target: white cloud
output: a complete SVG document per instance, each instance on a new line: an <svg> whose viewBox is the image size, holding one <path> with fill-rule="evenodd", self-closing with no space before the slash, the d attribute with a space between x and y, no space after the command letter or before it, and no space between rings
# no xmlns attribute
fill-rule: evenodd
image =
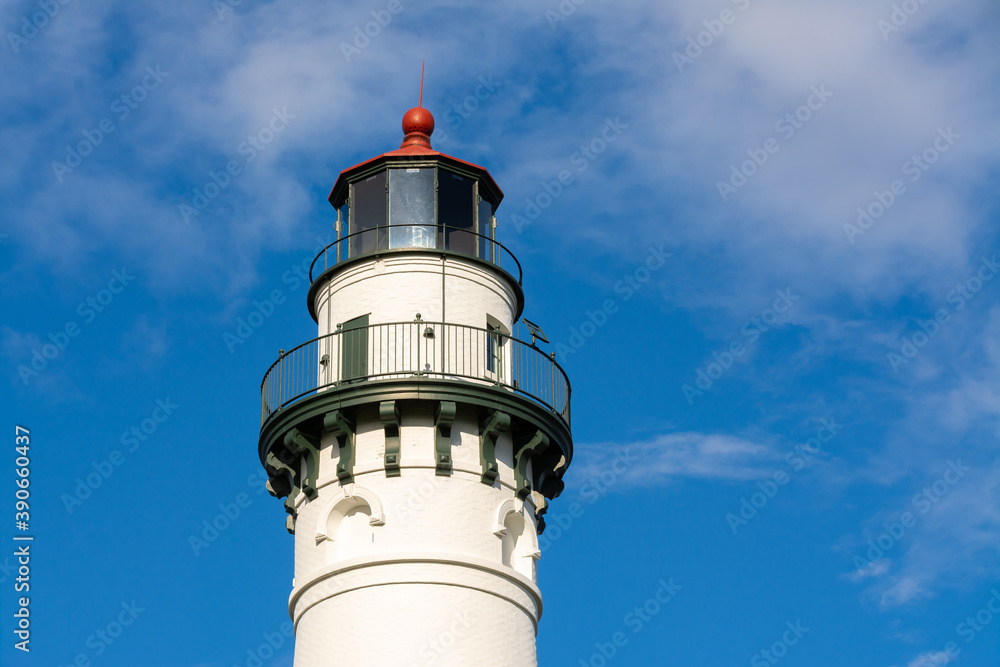
<svg viewBox="0 0 1000 667"><path fill-rule="evenodd" d="M881 598L880 605L883 609L887 609L899 606L918 598L927 596L927 592L920 587L914 580L905 578L899 580L890 588L883 593Z"/></svg>
<svg viewBox="0 0 1000 667"><path fill-rule="evenodd" d="M907 667L938 667L950 663L954 660L951 655L943 651L930 651L917 657L908 663Z"/></svg>
<svg viewBox="0 0 1000 667"><path fill-rule="evenodd" d="M855 570L847 574L846 578L853 581L859 581L866 578L875 578L880 577L888 573L892 566L892 559L884 558L868 562L864 568Z"/></svg>
<svg viewBox="0 0 1000 667"><path fill-rule="evenodd" d="M576 445L577 456L568 474L575 478L596 477L621 450L625 450L636 462L619 478L624 486L641 486L665 484L684 478L739 481L757 479L773 473L778 455L771 446L728 435L685 432L658 436L649 440L626 444L605 443Z"/></svg>

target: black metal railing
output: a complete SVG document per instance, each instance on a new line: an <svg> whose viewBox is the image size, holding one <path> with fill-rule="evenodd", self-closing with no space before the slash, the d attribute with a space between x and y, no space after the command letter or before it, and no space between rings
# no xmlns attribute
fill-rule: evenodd
<svg viewBox="0 0 1000 667"><path fill-rule="evenodd" d="M401 379L422 377L463 381L502 388L523 395L559 416L568 428L570 424L570 383L564 371L554 358L532 345L496 330L418 320L413 321L371 325L337 331L304 343L281 354L265 374L261 385L262 407L261 422L262 428L275 412L312 394L344 388L368 381Z"/></svg>
<svg viewBox="0 0 1000 667"><path fill-rule="evenodd" d="M522 279L522 270L519 262L510 250L494 239L467 229L430 223L423 225L385 225L349 234L326 246L316 257L310 267L309 276L310 284L326 270L346 260L369 255L375 255L394 250L437 250L480 259L494 265L514 277L520 286Z"/></svg>

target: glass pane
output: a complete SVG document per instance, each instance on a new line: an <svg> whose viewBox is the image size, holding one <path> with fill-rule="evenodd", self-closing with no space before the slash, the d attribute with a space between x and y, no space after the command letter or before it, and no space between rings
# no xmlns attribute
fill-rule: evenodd
<svg viewBox="0 0 1000 667"><path fill-rule="evenodd" d="M492 227L490 223L493 211L492 206L487 200L480 198L478 209L478 232L481 236L479 237L479 257L495 263L497 259L495 256L495 245L489 240L493 238Z"/></svg>
<svg viewBox="0 0 1000 667"><path fill-rule="evenodd" d="M351 203L353 211L352 224L350 228L351 233L361 232L350 239L350 257L372 252L378 248L377 236L379 227L386 225L386 193L385 189L386 173L383 171L352 185Z"/></svg>
<svg viewBox="0 0 1000 667"><path fill-rule="evenodd" d="M349 201L345 201L339 210L341 223L339 239L344 239L350 233L349 214ZM338 240L337 251L337 260L340 261L347 258L347 242Z"/></svg>
<svg viewBox="0 0 1000 667"><path fill-rule="evenodd" d="M414 169L391 169L389 179L389 214L390 218L389 241L388 248L435 247L434 202L434 182L435 170L432 168Z"/></svg>
<svg viewBox="0 0 1000 667"><path fill-rule="evenodd" d="M444 228L445 242L444 248L474 256L476 255L475 218L475 181L440 169L439 174L438 199L439 214L438 222Z"/></svg>
<svg viewBox="0 0 1000 667"><path fill-rule="evenodd" d="M496 372L497 350L497 334L493 332L491 327L491 331L487 334L486 343L487 341L486 360L487 370L491 372Z"/></svg>

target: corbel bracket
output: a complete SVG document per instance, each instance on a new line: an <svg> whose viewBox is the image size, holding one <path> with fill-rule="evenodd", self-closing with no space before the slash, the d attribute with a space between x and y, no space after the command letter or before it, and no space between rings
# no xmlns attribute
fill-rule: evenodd
<svg viewBox="0 0 1000 667"><path fill-rule="evenodd" d="M300 465L297 458L291 456L291 452L286 448L281 450L280 456L273 451L267 454L265 468L269 475L266 487L270 495L277 498L285 497L284 507L287 514L286 521L286 529L290 534L294 534L295 522L297 515L295 503L300 491L299 469ZM295 467L284 461L289 459Z"/></svg>
<svg viewBox="0 0 1000 667"><path fill-rule="evenodd" d="M548 509L548 503L546 502L544 506L537 508L535 514L536 522L536 531L538 535L541 535L544 530L546 525L544 516Z"/></svg>
<svg viewBox="0 0 1000 667"><path fill-rule="evenodd" d="M294 427L287 432L284 438L284 445L291 453L304 457L306 471L304 477L302 477L300 487L309 499L315 499L318 495L316 487L318 478L319 456L317 447L318 443L313 437L306 435Z"/></svg>
<svg viewBox="0 0 1000 667"><path fill-rule="evenodd" d="M510 415L498 410L488 412L481 423L480 440L480 454L482 471L481 482L492 486L499 475L496 457L496 442L500 433L508 430L511 423Z"/></svg>
<svg viewBox="0 0 1000 667"><path fill-rule="evenodd" d="M379 416L384 429L385 438L384 465L387 478L400 476L400 414L395 401L384 401L379 404Z"/></svg>
<svg viewBox="0 0 1000 667"><path fill-rule="evenodd" d="M530 458L543 452L550 444L549 438L539 429L526 444L520 448L515 458L516 496L523 500L531 493L531 482L527 474L527 466Z"/></svg>
<svg viewBox="0 0 1000 667"><path fill-rule="evenodd" d="M323 425L326 430L337 438L339 457L336 474L342 485L354 482L353 471L355 460L355 423L340 410L335 410L326 414L323 421Z"/></svg>
<svg viewBox="0 0 1000 667"><path fill-rule="evenodd" d="M453 467L451 451L451 436L452 426L456 417L457 408L455 402L440 401L435 413L435 474L439 476L450 476Z"/></svg>
<svg viewBox="0 0 1000 667"><path fill-rule="evenodd" d="M280 498L287 496L298 481L298 472L278 457L274 452L270 451L267 455L265 468L268 473L268 479L265 485L271 497ZM287 450L283 450L285 454L287 457Z"/></svg>

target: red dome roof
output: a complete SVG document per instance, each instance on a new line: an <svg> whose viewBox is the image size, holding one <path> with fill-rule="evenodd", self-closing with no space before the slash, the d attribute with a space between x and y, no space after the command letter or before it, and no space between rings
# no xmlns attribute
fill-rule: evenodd
<svg viewBox="0 0 1000 667"><path fill-rule="evenodd" d="M408 134L416 132L429 136L433 133L435 125L434 117L428 109L419 106L410 109L404 115L402 122L402 127L404 134Z"/></svg>

